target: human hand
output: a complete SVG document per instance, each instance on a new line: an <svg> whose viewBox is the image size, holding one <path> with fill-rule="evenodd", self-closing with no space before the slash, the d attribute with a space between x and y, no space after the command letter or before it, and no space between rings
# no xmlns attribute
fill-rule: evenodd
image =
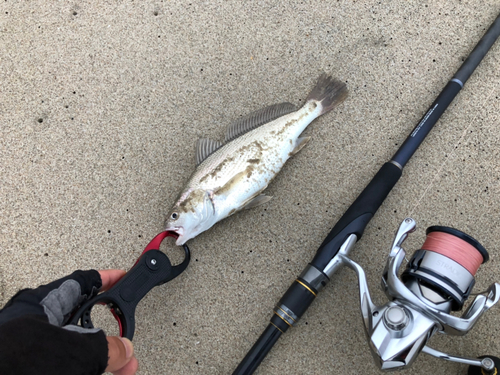
<svg viewBox="0 0 500 375"><path fill-rule="evenodd" d="M17 293L0 312L0 374L87 375L99 375L106 371L111 372L115 375L135 375L139 364L133 353L133 344L127 339L114 336L107 337L101 329L87 329L73 325L66 325L74 311L79 305L95 296L100 291L108 290L126 273L120 270L112 270L92 271L76 271L71 275L34 289L24 289Z"/></svg>
<svg viewBox="0 0 500 375"><path fill-rule="evenodd" d="M138 368L138 362L134 355L134 350L131 341L126 338L115 336L107 336L106 338L108 342L108 361L106 371L111 372L115 375L134 375ZM125 275L125 271L121 270L101 270L99 273L101 277L102 285L100 291L101 292L108 290Z"/></svg>

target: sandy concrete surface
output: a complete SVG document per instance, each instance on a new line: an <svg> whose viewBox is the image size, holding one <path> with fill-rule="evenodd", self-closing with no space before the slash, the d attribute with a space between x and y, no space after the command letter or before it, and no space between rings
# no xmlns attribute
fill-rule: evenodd
<svg viewBox="0 0 500 375"><path fill-rule="evenodd" d="M181 277L150 292L138 307L134 343L142 374L231 374L268 323L274 305L309 261L328 232L384 162L391 157L500 11L500 3L492 0L457 1L205 1L2 1L0 5L0 294L2 305L21 287L34 287L79 269L130 268L149 241L162 230L169 208L194 169L194 145L197 137L223 138L226 126L236 118L267 105L287 101L300 105L323 70L346 82L351 94L344 104L311 124L306 133L312 138L308 145L288 162L266 191L275 198L266 205L236 214L189 242L193 255L192 263ZM398 223L411 214L419 228L405 243L409 254L421 246L428 225L450 225L475 237L490 251L491 261L479 268L476 292L500 279L500 177L499 172L500 44L495 45L404 170L403 176L375 216L352 254L366 270L375 303L386 303L378 283ZM359 312L356 277L350 270L341 270L324 290L298 324L281 338L256 373L261 374L379 374L368 349ZM494 307L465 338L435 336L429 344L438 349L462 356L500 355L500 307ZM466 367L421 355L407 374L466 374ZM170 244L163 249L175 260L181 260L181 251Z"/></svg>

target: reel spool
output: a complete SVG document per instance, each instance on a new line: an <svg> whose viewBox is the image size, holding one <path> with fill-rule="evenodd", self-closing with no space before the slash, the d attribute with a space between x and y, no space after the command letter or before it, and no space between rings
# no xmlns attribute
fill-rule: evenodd
<svg viewBox="0 0 500 375"><path fill-rule="evenodd" d="M431 226L426 231L427 237L421 249L415 252L402 276L403 283L417 295L437 305L441 305L440 309L456 311L460 311L469 296L475 283L475 275L480 265L489 260L489 255L485 248L476 240L465 233L453 228L441 226Z"/></svg>
<svg viewBox="0 0 500 375"><path fill-rule="evenodd" d="M437 332L452 335L465 335L485 312L500 300L500 285L494 282L484 294L477 295L466 311L459 317L450 314L451 311L461 310L472 291L475 281L474 277L480 265L488 260L488 252L480 243L470 236L454 228L435 226L427 228L427 237L421 248L414 253L400 279L398 274L406 254L401 245L410 233L414 231L416 225L413 219L407 218L401 224L394 240L382 277L382 288L390 301L379 307L372 302L365 273L361 266L348 257L350 247L347 246L336 255L336 263L345 265L357 272L360 294L360 303L363 321L373 357L381 370L397 370L409 367L421 352L450 361L458 362L470 365L472 370L476 366L485 374L495 374L497 363L490 358L476 359L454 356L441 352L426 345L429 339Z"/></svg>

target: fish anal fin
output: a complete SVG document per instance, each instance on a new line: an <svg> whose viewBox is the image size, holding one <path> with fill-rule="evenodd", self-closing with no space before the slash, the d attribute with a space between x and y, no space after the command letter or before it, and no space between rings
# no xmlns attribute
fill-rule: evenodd
<svg viewBox="0 0 500 375"><path fill-rule="evenodd" d="M311 138L312 137L301 137L297 139L297 142L295 148L290 152L290 156L292 156L296 154L308 143Z"/></svg>
<svg viewBox="0 0 500 375"><path fill-rule="evenodd" d="M259 195L248 202L243 208L246 209L250 209L258 206L265 203L269 202L272 198L271 196L263 195L265 194L261 194Z"/></svg>
<svg viewBox="0 0 500 375"><path fill-rule="evenodd" d="M297 110L293 104L289 103L281 103L269 106L253 112L235 121L229 125L226 132L225 141L226 142L230 141L262 125L272 121L287 114L291 113Z"/></svg>
<svg viewBox="0 0 500 375"><path fill-rule="evenodd" d="M196 165L200 164L210 155L222 146L223 144L222 142L213 140L208 138L201 138L197 141L196 148Z"/></svg>

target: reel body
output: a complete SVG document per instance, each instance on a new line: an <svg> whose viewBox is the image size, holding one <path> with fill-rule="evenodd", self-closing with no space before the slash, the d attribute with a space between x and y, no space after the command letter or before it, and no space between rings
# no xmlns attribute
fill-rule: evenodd
<svg viewBox="0 0 500 375"><path fill-rule="evenodd" d="M410 233L414 231L416 225L414 219L408 218L402 222L394 240L382 277L382 288L390 301L382 306L376 306L371 299L364 270L347 256L349 251L339 252L337 262L348 266L357 273L359 284L361 312L370 348L375 361L381 370L397 370L410 366L420 353L423 352L443 359L481 367L485 371L491 371L495 369L493 361L488 358L482 359L470 359L449 355L428 347L427 342L437 332L452 335L465 335L485 312L500 300L500 284L493 283L484 294L478 295L460 318L449 313L460 310L469 296L474 285L474 274L481 263L488 260L488 253L477 241L456 229L444 227L430 227L427 232L429 238L431 233L438 233L431 241L424 243L423 248L415 252L401 278L398 274L406 254L401 245ZM440 248L436 239L456 241L467 254L474 258L473 262L467 261L459 251Z"/></svg>

